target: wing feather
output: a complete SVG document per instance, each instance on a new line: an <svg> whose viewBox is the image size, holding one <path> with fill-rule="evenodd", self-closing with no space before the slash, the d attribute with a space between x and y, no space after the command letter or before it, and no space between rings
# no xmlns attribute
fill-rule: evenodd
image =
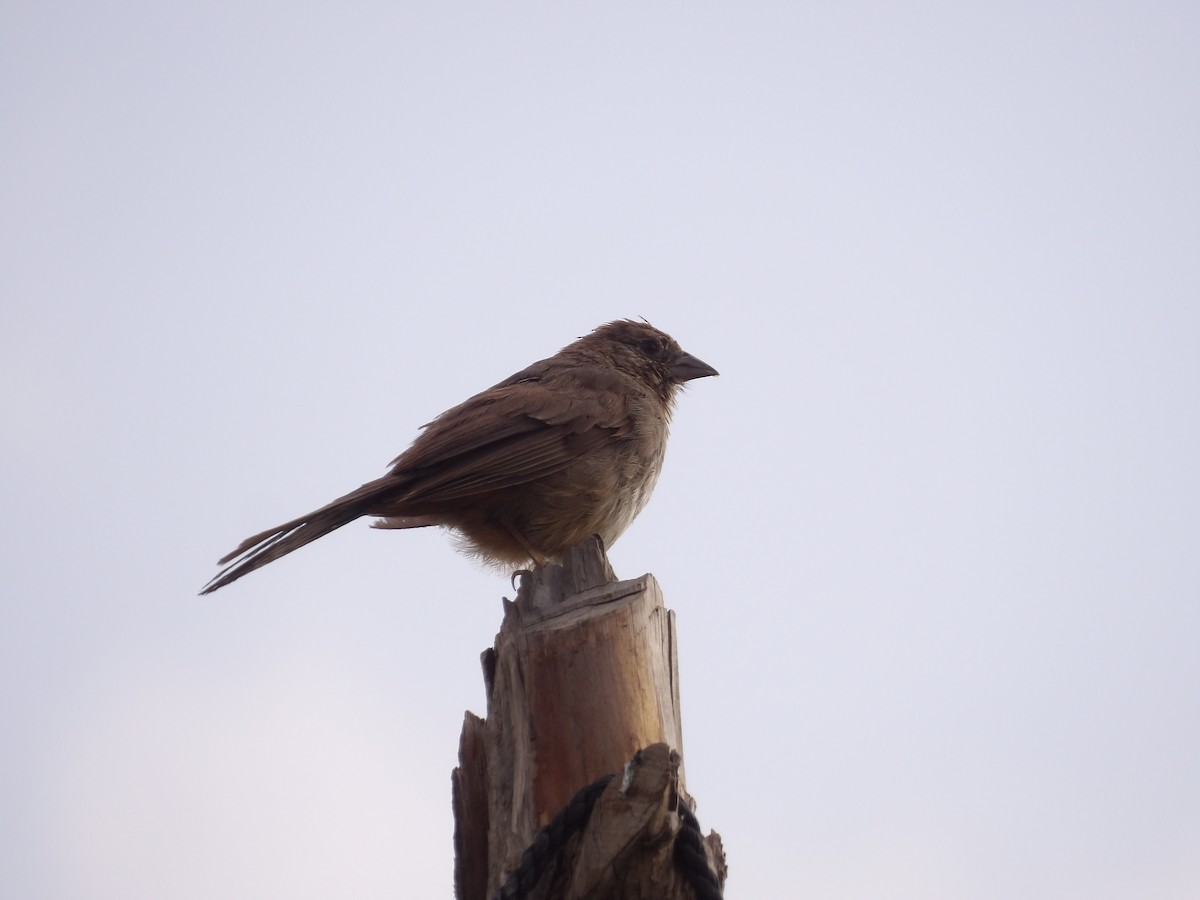
<svg viewBox="0 0 1200 900"><path fill-rule="evenodd" d="M471 399L430 423L410 448L394 462L391 475L403 478L411 486L402 494L405 502L441 502L519 485L560 471L581 457L629 431L629 418L622 392L580 392L561 390L553 380L501 384Z"/></svg>

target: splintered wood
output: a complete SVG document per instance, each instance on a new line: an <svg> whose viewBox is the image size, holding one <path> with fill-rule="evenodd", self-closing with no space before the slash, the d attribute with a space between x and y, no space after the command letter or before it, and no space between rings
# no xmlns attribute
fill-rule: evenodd
<svg viewBox="0 0 1200 900"><path fill-rule="evenodd" d="M630 891L636 881L657 897L690 897L671 888L670 839L681 827L676 805L685 798L674 613L665 608L653 576L617 582L598 539L569 552L562 566L549 565L523 574L516 602L505 601L505 616L494 646L481 654L488 697L486 720L467 712L460 743L460 766L453 772L457 900L485 900L494 896L538 831L563 809L579 789L608 773L616 773L595 808L585 832L531 896L562 898L609 896L604 880L615 878L626 886L610 896L639 897L642 890ZM713 835L708 852L718 864L719 838ZM659 865L667 866L660 876L653 875Z"/></svg>

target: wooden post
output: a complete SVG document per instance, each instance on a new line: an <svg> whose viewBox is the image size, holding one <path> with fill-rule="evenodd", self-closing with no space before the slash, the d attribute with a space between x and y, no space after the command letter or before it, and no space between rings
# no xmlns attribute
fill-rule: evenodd
<svg viewBox="0 0 1200 900"><path fill-rule="evenodd" d="M691 897L671 867L672 839L682 828L680 798L687 802L681 758L682 744L674 613L663 606L661 593L653 576L617 582L598 538L570 551L562 566L550 565L522 574L516 602L505 601L505 616L494 646L481 654L488 698L486 720L467 712L460 742L460 766L453 772L457 900L491 900L538 834L582 789L604 775L615 774L587 820L587 835L555 858L554 872L538 880L536 897L566 898L607 896L604 882L615 878L625 886L612 896L642 896L628 891L634 881L645 885L649 897ZM711 867L724 874L719 837L712 834L705 849Z"/></svg>

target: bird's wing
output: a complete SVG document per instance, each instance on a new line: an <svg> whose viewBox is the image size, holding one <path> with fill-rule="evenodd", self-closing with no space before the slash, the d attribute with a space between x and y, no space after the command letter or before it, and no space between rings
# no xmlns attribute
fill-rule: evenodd
<svg viewBox="0 0 1200 900"><path fill-rule="evenodd" d="M403 495L405 501L440 502L519 485L558 471L606 442L627 434L631 427L626 404L627 393L615 378L606 390L579 390L577 382L562 384L556 378L502 383L476 396L430 423L410 448L395 461L391 475L404 478L409 485Z"/></svg>

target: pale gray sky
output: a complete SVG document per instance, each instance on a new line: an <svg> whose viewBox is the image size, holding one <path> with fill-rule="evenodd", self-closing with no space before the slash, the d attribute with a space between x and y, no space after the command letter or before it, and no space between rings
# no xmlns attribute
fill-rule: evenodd
<svg viewBox="0 0 1200 900"><path fill-rule="evenodd" d="M729 898L1193 900L1200 892L1200 7L1185 3L270 4L11 2L0 13L0 217L4 621L0 637L0 895L27 900L452 897L450 775L463 711L485 708L477 657L498 628L506 580L455 554L445 535L345 529L209 598L196 598L217 557L247 534L312 508L375 476L440 411L612 318L644 315L723 373L683 396L658 494L611 555L620 576L654 572L679 619L686 766L702 824L723 833L731 864Z"/></svg>

